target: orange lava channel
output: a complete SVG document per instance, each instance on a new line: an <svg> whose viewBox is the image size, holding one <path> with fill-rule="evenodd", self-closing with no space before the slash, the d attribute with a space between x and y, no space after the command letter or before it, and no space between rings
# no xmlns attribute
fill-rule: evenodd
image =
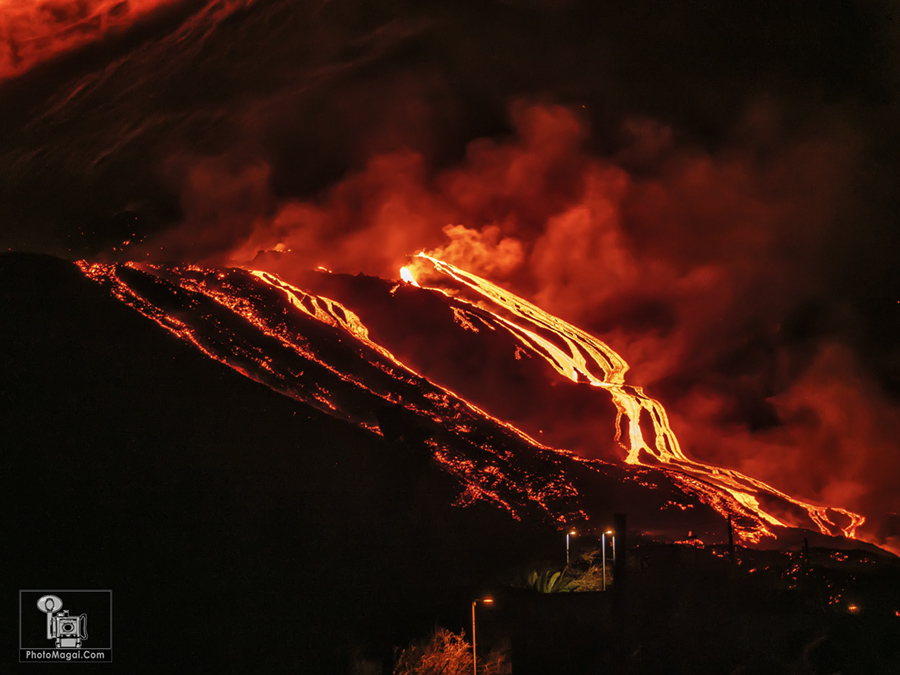
<svg viewBox="0 0 900 675"><path fill-rule="evenodd" d="M315 382L296 388L296 373L274 361L259 343L244 341L203 312L186 311L174 317L119 274L129 269L172 289L190 307L202 296L244 320L267 339L275 339L285 348L320 367L346 385L428 418L470 446L470 452L436 445L432 449L434 458L466 485L459 503L488 499L517 517L531 506L561 523L589 517L579 506L580 496L560 462L564 454L568 459L590 463L566 451L546 447L511 423L498 419L451 390L424 378L372 339L359 316L333 300L308 293L267 272L247 270L207 270L195 266L165 267L143 263L105 264L77 263L86 276L109 288L114 296L209 356L254 379L329 413L379 433L372 421L358 415ZM604 342L488 281L448 263L420 254L435 270L476 293L481 309L493 316L493 325L514 337L518 349L545 360L563 378L608 392L617 410L616 437L625 464L660 469L687 492L726 517L733 516L734 531L743 542L758 543L765 537L776 537L773 528L805 526L810 521L824 534L854 538L865 518L844 509L814 504L794 498L742 473L689 459L681 448L662 405L625 381L628 364ZM343 368L323 357L297 328L289 328L279 307L284 303L293 311L332 328L352 346L358 368ZM802 522L786 522L762 502L788 504ZM543 468L531 472L516 457L517 451L524 451ZM498 434L488 443L478 430L486 424ZM478 330L474 325L454 313L463 330ZM402 278L409 286L419 286L408 269ZM275 307L269 306L272 291L278 299ZM642 416L651 423L642 428Z"/></svg>
<svg viewBox="0 0 900 675"><path fill-rule="evenodd" d="M785 500L804 510L822 533L855 538L857 529L866 521L863 516L841 508L813 504L790 496L758 480L731 469L713 466L690 459L684 454L670 425L664 408L659 402L646 396L641 388L624 383L628 365L614 350L600 340L488 281L448 263L421 253L417 256L431 262L435 270L456 280L474 291L482 298L517 318L515 322L493 312L499 322L537 355L543 358L563 377L607 390L618 411L616 440L625 452L624 461L629 464L662 468L683 485L725 516L735 512L748 517L754 526L734 524L742 539L757 543L764 537L775 537L769 526L791 527L791 523L784 522L761 506L760 496L766 494ZM642 412L652 421L653 438L647 439L639 424ZM622 437L620 421L624 418L628 423L627 439ZM845 525L837 525L832 514L839 514L850 522Z"/></svg>

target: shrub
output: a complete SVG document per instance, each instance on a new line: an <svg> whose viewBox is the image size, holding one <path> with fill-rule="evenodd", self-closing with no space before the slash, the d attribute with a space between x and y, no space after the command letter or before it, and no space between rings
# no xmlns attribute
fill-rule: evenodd
<svg viewBox="0 0 900 675"><path fill-rule="evenodd" d="M443 628L437 628L429 640L412 643L409 647L403 649L397 654L394 675L467 675L473 671L471 646L463 637Z"/></svg>
<svg viewBox="0 0 900 675"><path fill-rule="evenodd" d="M464 633L459 635L438 626L430 639L413 643L408 647L397 652L395 659L396 663L392 675L468 675L473 672L472 655L472 647L464 637ZM487 657L478 659L478 675L509 675L511 671L507 644L503 643L499 649L494 649L487 653Z"/></svg>

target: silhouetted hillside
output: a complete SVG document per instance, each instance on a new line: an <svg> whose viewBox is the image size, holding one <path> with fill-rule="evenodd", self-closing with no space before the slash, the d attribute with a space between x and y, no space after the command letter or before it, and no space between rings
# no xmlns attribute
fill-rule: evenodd
<svg viewBox="0 0 900 675"><path fill-rule="evenodd" d="M114 591L114 659L131 672L165 672L187 667L234 672L329 672L346 668L349 647L370 642L400 642L411 625L434 623L433 608L446 600L441 597L508 563L526 540L512 520L495 510L453 508L454 480L431 466L413 440L390 443L276 393L211 360L109 296L68 262L36 256L0 255L0 416L3 426L4 595L14 608L16 588L109 588ZM4 634L15 636L14 613L4 612ZM4 662L15 657L4 649Z"/></svg>

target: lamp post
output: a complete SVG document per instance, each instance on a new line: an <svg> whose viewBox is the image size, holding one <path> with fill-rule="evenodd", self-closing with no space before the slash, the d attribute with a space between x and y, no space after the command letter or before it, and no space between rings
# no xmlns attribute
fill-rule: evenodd
<svg viewBox="0 0 900 675"><path fill-rule="evenodd" d="M485 598L473 600L471 605L472 611L472 637L473 659L473 675L477 675L477 663L476 640L476 620L475 607L478 602L481 602L486 605L490 605L494 603L493 598L489 597L485 597Z"/></svg>
<svg viewBox="0 0 900 675"><path fill-rule="evenodd" d="M573 529L566 533L566 565L568 568L570 561L570 536L575 536L577 532Z"/></svg>
<svg viewBox="0 0 900 675"><path fill-rule="evenodd" d="M613 560L615 563L615 538L614 533L611 529L602 533L601 538L602 560L602 589L605 591L607 587L606 574L606 535L609 534L613 536L612 543L613 541Z"/></svg>

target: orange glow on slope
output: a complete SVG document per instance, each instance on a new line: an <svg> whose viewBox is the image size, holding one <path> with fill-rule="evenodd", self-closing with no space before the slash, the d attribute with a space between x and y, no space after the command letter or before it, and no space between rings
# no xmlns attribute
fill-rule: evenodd
<svg viewBox="0 0 900 675"><path fill-rule="evenodd" d="M786 527L793 526L765 508L759 501L767 496L786 501L805 511L812 522L825 534L853 537L865 520L862 516L840 508L815 505L789 496L757 480L733 470L712 466L689 459L681 449L661 404L645 395L641 389L624 383L628 364L603 342L517 296L477 276L420 252L419 257L428 260L437 271L463 284L506 314L514 316L516 322L493 312L501 324L533 353L542 357L561 375L574 382L602 388L609 392L618 412L616 440L625 452L624 461L632 465L659 466L720 513L744 516L752 525L743 525L744 519L735 522L735 529L744 540L756 542L767 536L774 536L770 526ZM646 438L640 424L642 417L652 422L652 438ZM627 420L627 439L622 437L622 420ZM839 518L847 520L846 525L835 522Z"/></svg>
<svg viewBox="0 0 900 675"><path fill-rule="evenodd" d="M513 518L534 517L562 522L579 522L588 518L579 504L579 493L561 460L570 456L542 445L526 434L409 369L384 348L372 341L358 316L335 301L305 292L266 272L235 269L212 270L190 265L171 267L142 263L104 264L81 261L77 264L86 276L110 290L112 295L208 356L269 387L338 418L382 435L380 421L370 415L371 411L390 406L405 408L433 433L426 442L437 462L464 485L456 504L487 501L509 511Z"/></svg>
<svg viewBox="0 0 900 675"><path fill-rule="evenodd" d="M110 290L114 296L208 356L269 387L327 413L381 435L389 434L379 410L403 408L426 433L425 443L434 459L463 485L457 505L486 501L508 511L515 518L533 517L570 525L590 519L595 485L632 485L656 513L703 511L733 517L735 532L746 542L758 542L778 528L815 526L827 534L852 536L864 520L852 512L802 502L738 472L690 460L681 450L661 405L624 381L628 365L603 342L487 281L434 258L423 256L436 270L478 294L478 307L454 295L453 321L463 331L478 331L478 326L507 332L515 340L516 352L542 358L563 378L608 392L617 410L617 441L623 450L624 468L543 445L523 431L412 370L372 338L360 317L338 302L302 290L267 272L134 263L106 264L77 263L85 275ZM407 293L431 293L431 289L406 288ZM770 508L778 504L790 517Z"/></svg>
<svg viewBox="0 0 900 675"><path fill-rule="evenodd" d="M183 4L185 0L0 0L0 81L20 75L37 64L127 29L156 10ZM254 0L209 0L196 16L222 17L240 6L249 5Z"/></svg>

